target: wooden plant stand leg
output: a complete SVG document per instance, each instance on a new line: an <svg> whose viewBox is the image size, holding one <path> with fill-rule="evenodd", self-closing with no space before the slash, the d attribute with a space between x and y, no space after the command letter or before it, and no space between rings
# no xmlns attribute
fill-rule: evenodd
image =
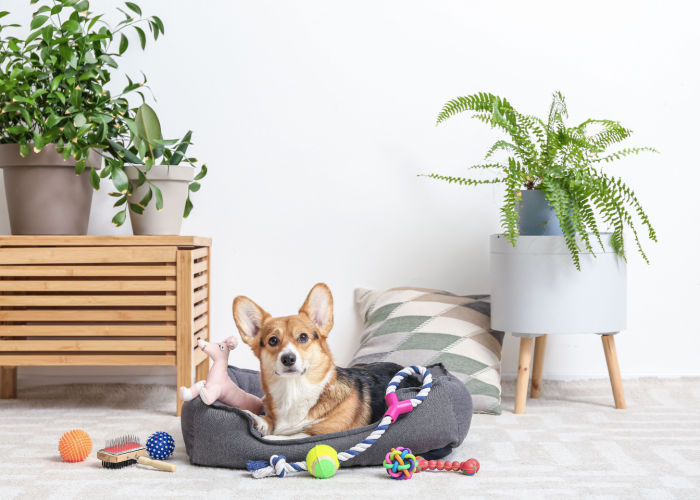
<svg viewBox="0 0 700 500"><path fill-rule="evenodd" d="M515 414L520 414L524 413L526 404L528 380L529 376L532 353L532 348L533 338L529 337L522 337L520 341L520 348L518 370L516 385L516 391L514 411Z"/></svg>
<svg viewBox="0 0 700 500"><path fill-rule="evenodd" d="M530 390L530 398L540 398L543 369L543 366L545 354L547 335L541 335L535 339L534 357L533 361L532 376Z"/></svg>
<svg viewBox="0 0 700 500"><path fill-rule="evenodd" d="M17 397L17 367L2 366L0 369L0 399L12 399Z"/></svg>
<svg viewBox="0 0 700 500"><path fill-rule="evenodd" d="M193 382L193 342L192 329L193 321L192 254L191 250L179 250L177 256L177 338L176 387L190 387ZM180 416L183 402L177 395L177 416Z"/></svg>
<svg viewBox="0 0 700 500"><path fill-rule="evenodd" d="M605 335L601 335L604 350L611 384L616 408L619 409L625 409L626 405L618 360L614 340L614 335L610 334Z"/></svg>
<svg viewBox="0 0 700 500"><path fill-rule="evenodd" d="M195 381L206 380L208 376L210 368L209 362L209 358L208 358L200 362L200 363L196 368Z"/></svg>

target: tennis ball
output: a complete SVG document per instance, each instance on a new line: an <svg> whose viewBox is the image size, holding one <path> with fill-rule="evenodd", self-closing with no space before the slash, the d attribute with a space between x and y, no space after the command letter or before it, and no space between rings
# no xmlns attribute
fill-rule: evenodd
<svg viewBox="0 0 700 500"><path fill-rule="evenodd" d="M80 462L85 460L92 450L92 441L90 437L85 431L76 429L77 430L71 430L63 434L59 441L59 452L62 458L68 462Z"/></svg>
<svg viewBox="0 0 700 500"><path fill-rule="evenodd" d="M333 477L340 466L338 459L336 450L327 445L317 445L310 450L306 457L306 463L309 473L314 477L323 479Z"/></svg>

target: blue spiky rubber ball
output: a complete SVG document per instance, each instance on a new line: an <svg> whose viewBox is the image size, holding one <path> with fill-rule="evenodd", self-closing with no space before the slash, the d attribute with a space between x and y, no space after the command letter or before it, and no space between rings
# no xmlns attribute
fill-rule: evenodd
<svg viewBox="0 0 700 500"><path fill-rule="evenodd" d="M154 459L159 460L164 460L171 456L175 448L174 440L172 436L166 432L161 431L153 433L147 440L146 446L149 456Z"/></svg>

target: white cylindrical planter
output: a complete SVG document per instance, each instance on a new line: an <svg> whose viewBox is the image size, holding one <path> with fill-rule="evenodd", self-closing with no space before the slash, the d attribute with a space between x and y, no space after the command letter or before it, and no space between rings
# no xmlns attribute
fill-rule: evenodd
<svg viewBox="0 0 700 500"><path fill-rule="evenodd" d="M155 195L141 214L136 213L129 209L129 211L134 235L178 235L180 232L189 186L194 177L194 169L190 166L183 166L153 165L146 175L148 180L159 188L163 197L163 209L159 211L156 207ZM130 200L131 203L138 203L147 193L150 186L148 182L135 188ZM133 187L138 177L137 169L145 169L141 166L128 165L124 168Z"/></svg>
<svg viewBox="0 0 700 500"><path fill-rule="evenodd" d="M521 335L596 333L613 333L621 331L626 325L626 265L609 244L610 233L602 233L601 237L605 246L604 251L595 243L596 255L581 251L581 271L576 270L563 236L519 236L515 247L502 235L490 235L491 306L491 325L493 329Z"/></svg>

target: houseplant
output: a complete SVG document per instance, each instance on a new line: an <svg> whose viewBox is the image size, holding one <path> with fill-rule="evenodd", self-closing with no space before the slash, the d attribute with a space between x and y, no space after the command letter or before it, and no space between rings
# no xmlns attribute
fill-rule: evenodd
<svg viewBox="0 0 700 500"><path fill-rule="evenodd" d="M121 207L111 221L119 227L125 220L128 206L134 234L179 234L182 220L188 216L193 207L189 194L200 189L199 181L206 175L207 169L203 164L196 176L197 159L186 155L193 131L188 131L181 140L169 140L163 139L160 122L154 110L144 102L137 110L134 121L128 118L124 119L130 131L130 140L126 145L110 140L110 149L111 155L106 157L106 164L113 167L114 176L113 180L118 192L109 193L117 198L114 207ZM121 168L126 168L122 174Z"/></svg>
<svg viewBox="0 0 700 500"><path fill-rule="evenodd" d="M163 22L157 17L144 18L138 4L128 1L120 11L124 18L113 26L109 25L101 14L92 12L88 0L32 0L30 4L39 4L30 22L30 33L24 38L3 35L7 29L18 28L17 24L0 25L0 165L3 169L12 230L16 234L86 234L92 191L99 188L100 178L114 177L114 167L109 165L99 173L102 152L109 148L109 142L127 133L126 119L129 112L128 95L139 91L143 84L131 81L117 96L107 89L118 66L117 60L130 48L127 33L136 34L143 49L148 37L143 27L147 26L155 39L163 32ZM0 23L10 13L1 11Z"/></svg>
<svg viewBox="0 0 700 500"><path fill-rule="evenodd" d="M504 235L514 246L524 224L529 200L546 204L555 216L575 266L580 270L580 254L582 248L595 255L593 244L597 242L603 250L600 225L609 226L612 230L610 243L618 255L625 259L626 254L623 230L627 227L631 230L641 256L649 262L640 242L636 217L652 241L656 241L656 233L633 191L619 178L602 171L599 165L645 151L656 151L649 147L634 147L608 152L610 147L628 138L632 132L616 121L589 119L574 127L568 127L564 122L567 112L564 96L559 92L555 92L546 121L534 116L521 114L505 99L489 93L480 93L454 99L445 104L437 119L438 124L461 112L473 111L473 117L508 134L511 140L497 140L485 155L486 160L492 162L471 167L499 171L498 177L485 179L447 176L434 173L426 176L463 185L503 183L506 189L500 212ZM505 160L494 162L491 158L499 152L504 154Z"/></svg>

